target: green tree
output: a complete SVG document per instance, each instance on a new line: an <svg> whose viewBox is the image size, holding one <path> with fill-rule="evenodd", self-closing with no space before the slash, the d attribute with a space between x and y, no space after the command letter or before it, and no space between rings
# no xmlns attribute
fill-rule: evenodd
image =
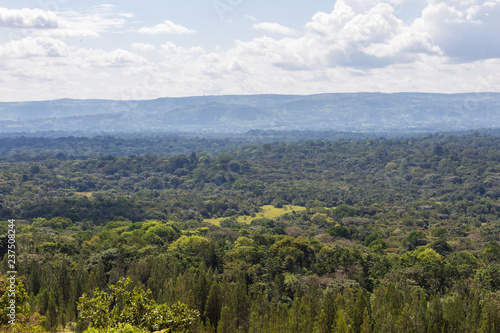
<svg viewBox="0 0 500 333"><path fill-rule="evenodd" d="M347 316L344 310L340 309L337 313L336 326L333 332L336 333L347 333L351 332L351 325L348 325L348 321Z"/></svg>
<svg viewBox="0 0 500 333"><path fill-rule="evenodd" d="M14 333L41 333L45 332L41 325L42 322L45 318L37 313L30 314L30 309L28 303L28 296L22 282L17 275L14 280L11 275L0 275L0 331L7 331L7 327Z"/></svg>
<svg viewBox="0 0 500 333"><path fill-rule="evenodd" d="M271 246L270 250L273 255L280 258L283 268L292 272L299 269L306 268L311 264L314 256L314 250L309 242L302 238L295 238L287 236Z"/></svg>
<svg viewBox="0 0 500 333"><path fill-rule="evenodd" d="M172 253L176 256L183 262L186 264L195 263L199 264L203 261L209 267L210 260L213 253L213 245L210 240L205 237L195 235L189 236L183 235L169 246L168 251Z"/></svg>
<svg viewBox="0 0 500 333"><path fill-rule="evenodd" d="M204 315L206 319L210 321L210 323L217 327L220 316L222 305L222 292L218 282L214 281L211 286L205 307L205 311Z"/></svg>
<svg viewBox="0 0 500 333"><path fill-rule="evenodd" d="M149 298L151 293L149 290L145 291L138 287L134 287L131 291L129 287L131 282L130 279L120 279L116 285L111 285L109 293L103 292L97 288L94 292L94 298L89 298L85 293L80 299L78 303L79 316L78 321L88 322L90 327L99 328L118 327L119 324L129 323L134 326L144 328L151 331L165 329L169 329L169 332L189 332L190 327L199 315L198 311L189 309L183 304L177 302L169 308L166 304L158 305Z"/></svg>
<svg viewBox="0 0 500 333"><path fill-rule="evenodd" d="M349 239L351 239L351 235L349 231L346 227L338 225L334 225L336 226L333 226L327 230L328 234L329 234L334 237L339 237Z"/></svg>
<svg viewBox="0 0 500 333"><path fill-rule="evenodd" d="M417 246L422 245L422 240L426 239L425 238L425 234L420 230L414 230L410 232L405 240L405 242L409 250L414 250Z"/></svg>
<svg viewBox="0 0 500 333"><path fill-rule="evenodd" d="M221 314L217 329L217 333L231 333L236 332L237 328L236 324L237 318L235 318L233 314L234 314L227 306L223 306L221 310Z"/></svg>
<svg viewBox="0 0 500 333"><path fill-rule="evenodd" d="M90 292L96 289L97 288L101 289L101 290L106 288L107 282L107 277L106 275L104 263L101 256L98 262L98 264L93 267L89 275L87 287L87 290Z"/></svg>
<svg viewBox="0 0 500 333"><path fill-rule="evenodd" d="M489 263L494 262L499 262L500 260L500 246L497 242L493 241L491 241L484 246L481 252L481 256L483 260Z"/></svg>
<svg viewBox="0 0 500 333"><path fill-rule="evenodd" d="M436 227L431 230L431 235L434 237L440 237L446 235L448 233L448 229L447 228L443 226L438 226L440 227Z"/></svg>

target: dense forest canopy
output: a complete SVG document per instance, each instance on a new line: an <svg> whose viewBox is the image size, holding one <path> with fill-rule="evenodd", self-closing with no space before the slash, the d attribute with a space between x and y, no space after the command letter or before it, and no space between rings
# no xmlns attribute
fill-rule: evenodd
<svg viewBox="0 0 500 333"><path fill-rule="evenodd" d="M171 148L161 146L173 138L137 139L98 138L96 154L84 146L74 154L67 150L80 139L54 139L38 140L45 151L37 155L35 149L23 149L22 139L9 139L0 160L0 220L17 220L18 268L26 295L24 312L34 328L42 329L99 329L119 323L90 321L82 312L112 310L111 304L92 310L84 303L91 298L108 299L128 277L128 292L144 302L138 313L161 311L187 321L192 332L498 332L500 318L500 137L476 134L466 135L433 135L399 138L265 140L259 143L218 138L170 141ZM1 255L6 259L7 222L0 224ZM152 330L141 317L128 316L127 324ZM269 217L262 212L269 204L281 213ZM4 258L1 273L8 271ZM185 152L164 154L179 148Z"/></svg>

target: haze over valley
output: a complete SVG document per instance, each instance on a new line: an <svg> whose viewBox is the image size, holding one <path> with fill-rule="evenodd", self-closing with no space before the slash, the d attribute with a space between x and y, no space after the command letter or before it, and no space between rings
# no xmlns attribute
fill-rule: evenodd
<svg viewBox="0 0 500 333"><path fill-rule="evenodd" d="M108 133L147 133L176 132L203 133L243 133L250 130L309 131L383 132L406 133L443 132L500 127L500 93L439 94L421 93L396 93L392 94L372 93L341 93L335 94L301 95L255 95L209 96L174 98L161 98L152 100L130 101L100 100L77 100L67 99L39 102L0 103L0 133L62 131L68 134L93 135Z"/></svg>

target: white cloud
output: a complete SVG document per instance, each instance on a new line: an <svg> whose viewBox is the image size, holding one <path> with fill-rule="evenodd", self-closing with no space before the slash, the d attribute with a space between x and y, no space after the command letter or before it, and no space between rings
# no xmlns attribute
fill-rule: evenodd
<svg viewBox="0 0 500 333"><path fill-rule="evenodd" d="M379 58L388 57L393 57L397 55L402 56L414 55L423 53L434 54L442 54L442 51L439 47L432 44L430 35L424 33L420 33L405 27L400 33L385 41L385 43L374 43L362 49L364 53L375 56Z"/></svg>
<svg viewBox="0 0 500 333"><path fill-rule="evenodd" d="M148 63L147 59L134 53L121 49L117 49L110 51L106 51L95 49L79 49L75 53L75 57L80 59L81 67L93 66L91 67L108 68L123 68L138 64L146 64Z"/></svg>
<svg viewBox="0 0 500 333"><path fill-rule="evenodd" d="M163 54L166 55L178 55L187 56L203 54L206 52L200 47L192 47L188 49L183 47L178 46L171 42L167 42L166 44L161 45L161 49Z"/></svg>
<svg viewBox="0 0 500 333"><path fill-rule="evenodd" d="M135 16L135 14L131 13L119 13L118 15L122 17L129 18L134 18Z"/></svg>
<svg viewBox="0 0 500 333"><path fill-rule="evenodd" d="M468 61L500 57L500 44L498 41L498 31L500 31L500 1L469 0L471 1L456 1L446 2L430 1L428 7L422 12L422 17L416 20L412 26L414 30L428 33L434 41L444 52L448 56Z"/></svg>
<svg viewBox="0 0 500 333"><path fill-rule="evenodd" d="M312 17L312 21L308 22L305 26L310 32L325 36L331 33L331 32L338 31L356 15L351 7L347 5L344 1L338 1L335 3L334 10L330 14L322 12L318 12Z"/></svg>
<svg viewBox="0 0 500 333"><path fill-rule="evenodd" d="M125 23L125 16L119 13L117 14L109 11L113 8L110 4L93 7L91 11L84 13L70 11L58 12L54 12L37 9L23 9L19 10L15 9L0 8L0 28L14 28L23 29L23 36L33 36L55 38L94 38L99 37L102 33L116 30L122 28Z"/></svg>
<svg viewBox="0 0 500 333"><path fill-rule="evenodd" d="M140 51L152 51L156 49L156 46L152 44L146 43L136 42L138 43L132 43L131 45L133 49Z"/></svg>
<svg viewBox="0 0 500 333"><path fill-rule="evenodd" d="M77 32L81 32L83 37L85 37L85 33L95 36L101 36L102 33L113 32L121 32L127 20L121 15L108 11L109 6L98 6L94 11L85 13L69 11L59 13L61 23L60 24L60 30L67 31L72 31L77 38L78 36ZM71 37L71 32L67 34ZM98 9L103 11L96 10Z"/></svg>
<svg viewBox="0 0 500 333"><path fill-rule="evenodd" d="M98 4L100 5L96 5L91 8L93 8L101 10L104 9L111 9L115 8L115 6L111 4Z"/></svg>
<svg viewBox="0 0 500 333"><path fill-rule="evenodd" d="M119 98L124 87L138 81L142 73L154 67L147 59L136 54L122 49L116 49L109 51L97 49L87 49L70 46L61 41L49 38L35 37L28 37L21 40L0 44L0 52L2 77L8 84L0 83L2 90L12 92L12 95L2 95L9 100L46 99L66 97L83 98Z"/></svg>
<svg viewBox="0 0 500 333"><path fill-rule="evenodd" d="M273 33L284 35L292 35L296 33L295 29L287 27L277 23L263 22L259 23L256 23L251 27L255 30L263 30L268 32Z"/></svg>
<svg viewBox="0 0 500 333"><path fill-rule="evenodd" d="M58 27L58 21L57 16L54 12L46 11L39 9L31 9L25 8L20 10L14 9L0 8L0 26L12 28L52 29Z"/></svg>
<svg viewBox="0 0 500 333"><path fill-rule="evenodd" d="M14 40L0 45L0 57L3 59L21 58L40 57L59 57L67 55L68 51L67 45L63 42L57 39L38 37L28 37L21 40Z"/></svg>
<svg viewBox="0 0 500 333"><path fill-rule="evenodd" d="M305 25L305 33L299 37L278 39L267 37L259 38L246 42L238 42L235 48L238 52L239 59L251 58L258 62L264 62L288 70L310 70L341 67L373 68L389 66L394 63L406 63L417 60L421 54L438 54L442 51L433 43L429 33L412 30L394 15L394 8L388 4L374 1L372 7L366 6L366 1L338 0L335 5L334 10L330 13L316 13L310 22Z"/></svg>
<svg viewBox="0 0 500 333"><path fill-rule="evenodd" d="M125 67L138 64L148 64L147 59L132 52L121 49L106 51L98 49L87 49L72 47L57 39L41 37L27 37L23 39L0 44L0 57L5 60L17 60L22 62L27 61L31 62L33 58L37 58L48 63L52 63L51 58L57 58L58 65L67 66L108 68ZM25 66L31 69L32 66Z"/></svg>
<svg viewBox="0 0 500 333"><path fill-rule="evenodd" d="M395 16L393 7L389 4L372 1L372 7L367 7L367 1L338 0L331 14L321 13L316 14L306 27L309 33L304 38L309 40L310 49L322 50L322 59L320 63L324 66L380 67L388 66L393 63L405 63L416 60L422 54L438 54L442 51L434 44L430 34L412 29Z"/></svg>
<svg viewBox="0 0 500 333"><path fill-rule="evenodd" d="M181 25L176 24L169 20L166 20L162 23L156 25L152 27L143 27L138 30L139 33L148 34L191 34L196 32L195 30L187 28Z"/></svg>

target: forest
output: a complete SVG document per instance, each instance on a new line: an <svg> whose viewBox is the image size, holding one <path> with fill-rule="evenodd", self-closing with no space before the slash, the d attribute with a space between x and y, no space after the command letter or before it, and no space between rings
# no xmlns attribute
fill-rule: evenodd
<svg viewBox="0 0 500 333"><path fill-rule="evenodd" d="M500 332L500 137L475 133L464 135L429 135L414 137L328 139L238 139L128 138L99 137L91 140L93 147L73 138L36 140L43 150L30 149L29 138L0 140L7 142L0 157L0 269L0 325L6 332L189 332L198 333L287 332ZM9 325L7 317L9 221L15 219L17 268L16 301L17 324Z"/></svg>

